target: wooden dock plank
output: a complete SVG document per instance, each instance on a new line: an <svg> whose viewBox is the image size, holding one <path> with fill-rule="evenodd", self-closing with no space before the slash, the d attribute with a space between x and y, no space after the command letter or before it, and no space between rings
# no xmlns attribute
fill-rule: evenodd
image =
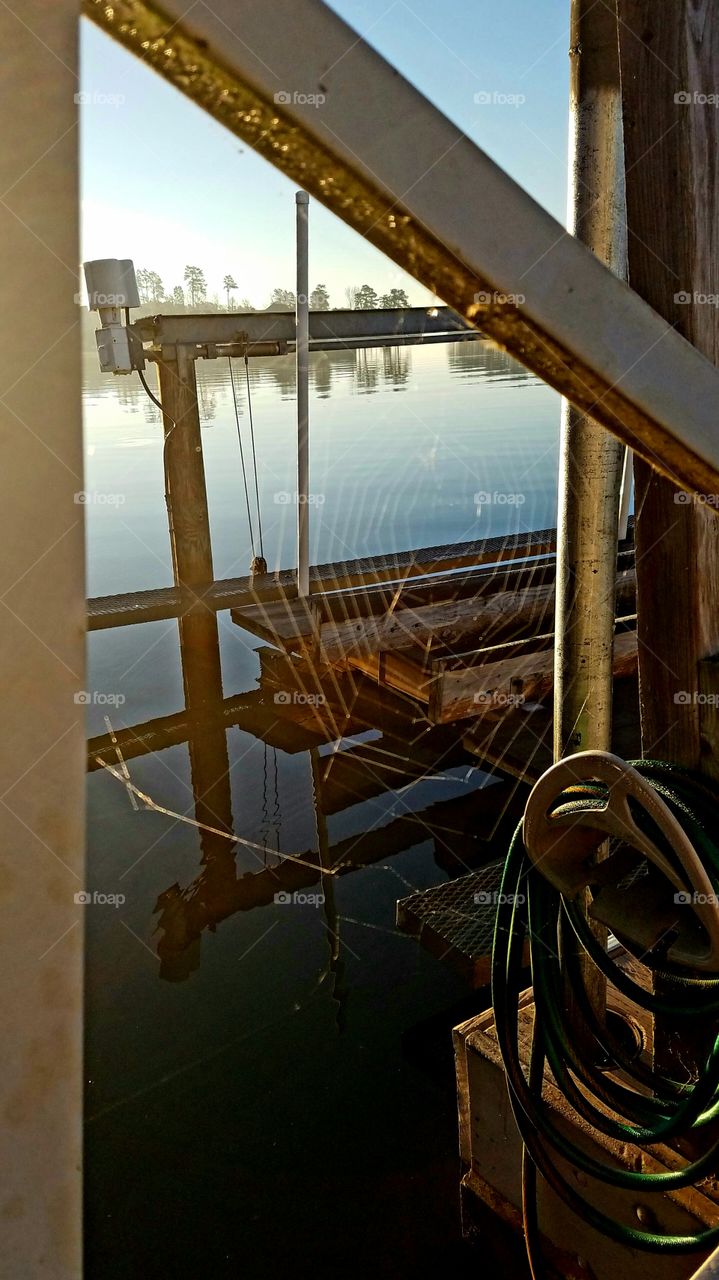
<svg viewBox="0 0 719 1280"><path fill-rule="evenodd" d="M310 567L310 590L315 594L445 572L449 570L547 554L556 550L556 530L548 529L462 543L455 543ZM177 586L91 598L87 603L87 624L90 631L178 617L194 609L216 611L297 597L295 570L283 570L252 579L248 576L219 580L183 593Z"/></svg>
<svg viewBox="0 0 719 1280"><path fill-rule="evenodd" d="M487 591L468 598L410 608L399 606L376 616L339 622L320 622L308 644L314 644L319 661L333 663L354 656L383 652L423 648L434 653L443 649L455 650L460 645L467 647L476 640L476 646L499 642L512 636L522 636L530 632L536 633L553 621L555 593L554 581L540 585L502 591ZM629 569L620 573L617 582L617 608L622 613L634 610L636 581L635 570Z"/></svg>
<svg viewBox="0 0 719 1280"><path fill-rule="evenodd" d="M554 648L545 648L540 651L444 672L433 680L429 716L435 723L445 723L474 716L491 717L522 714L522 703L540 702L547 697L553 686ZM617 635L614 644L614 680L634 675L637 669L637 634L633 631Z"/></svg>

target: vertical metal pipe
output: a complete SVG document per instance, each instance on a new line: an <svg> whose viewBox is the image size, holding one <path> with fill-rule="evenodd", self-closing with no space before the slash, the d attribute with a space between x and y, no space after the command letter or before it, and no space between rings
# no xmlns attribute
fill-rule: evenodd
<svg viewBox="0 0 719 1280"><path fill-rule="evenodd" d="M620 484L624 449L605 429L563 401L561 426L555 619L554 760L579 750L611 748L615 597ZM569 187L568 228L618 275L625 275L627 258L621 97L616 10L592 0L571 0ZM581 950L578 956L587 995L601 1018L606 1002L606 981ZM566 991L568 1013L576 1027L578 1040L585 1041L584 1018L569 984ZM584 1052L593 1053L595 1045L588 1034ZM562 946L573 947L573 939L565 938Z"/></svg>
<svg viewBox="0 0 719 1280"><path fill-rule="evenodd" d="M297 476L297 576L298 593L300 597L309 596L309 339L308 231L308 215L309 195L303 191L297 191L296 197L297 286L296 291L296 370L297 392L297 443L298 453Z"/></svg>
<svg viewBox="0 0 719 1280"><path fill-rule="evenodd" d="M562 410L559 491L557 568L554 727L554 752L556 760L575 750L611 747L612 659L620 478L623 464L623 446L604 429L564 402ZM616 13L592 0L571 0L571 69L569 229L618 275L626 275L626 226L623 169L623 144Z"/></svg>

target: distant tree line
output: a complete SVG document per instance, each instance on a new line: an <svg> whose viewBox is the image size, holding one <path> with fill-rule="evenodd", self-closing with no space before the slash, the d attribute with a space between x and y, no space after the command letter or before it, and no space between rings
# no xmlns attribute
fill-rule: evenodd
<svg viewBox="0 0 719 1280"><path fill-rule="evenodd" d="M187 264L183 274L183 284L177 284L167 291L159 273L145 268L138 269L136 274L141 304L168 302L176 306L200 307L209 303L215 308L222 309L222 304L216 294L209 300L205 272L197 265ZM345 292L346 303L349 309L365 310L408 307L409 300L405 290L396 288L380 295L368 284L348 287ZM224 275L223 284L227 310L256 310L248 297L235 298L239 287L232 274ZM294 310L296 305L295 292L276 287L271 294L269 308ZM312 311L330 311L330 297L325 284L317 284L310 295L309 306Z"/></svg>

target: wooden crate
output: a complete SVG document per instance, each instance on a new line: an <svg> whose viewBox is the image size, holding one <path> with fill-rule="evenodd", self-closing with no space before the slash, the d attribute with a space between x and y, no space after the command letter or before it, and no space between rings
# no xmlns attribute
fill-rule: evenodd
<svg viewBox="0 0 719 1280"><path fill-rule="evenodd" d="M521 1144L512 1114L491 1009L457 1027L454 1032L458 1096L463 1230L466 1236L504 1238L508 1255L519 1256L518 1242L521 1231ZM683 1280L693 1275L705 1254L663 1255L628 1249L596 1232L570 1211L540 1177L538 1194L539 1218L547 1264L557 1277L581 1280ZM719 1222L719 1182L706 1180L700 1188L649 1196L611 1187L575 1170L557 1156L556 1167L599 1210L628 1226L668 1233L691 1233ZM619 1167L659 1172L685 1162L667 1147L640 1148L599 1135L574 1113L548 1077L545 1094L557 1126L589 1153ZM526 1066L534 1009L531 992L524 993L520 1015L521 1057ZM619 997L610 996L610 1006L627 1015L631 1007ZM649 1047L650 1025L637 1017L645 1039L645 1051Z"/></svg>

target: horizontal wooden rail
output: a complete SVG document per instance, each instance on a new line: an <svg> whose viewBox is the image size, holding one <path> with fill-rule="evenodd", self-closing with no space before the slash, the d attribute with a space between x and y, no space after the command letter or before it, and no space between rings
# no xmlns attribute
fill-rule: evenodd
<svg viewBox="0 0 719 1280"><path fill-rule="evenodd" d="M310 567L310 590L315 594L431 575L465 567L549 554L556 550L556 530L549 529L464 543L457 543ZM222 580L184 592L177 586L92 598L87 601L87 629L93 631L177 617L204 608L215 611L297 598L295 571L283 570L252 579L248 576Z"/></svg>

